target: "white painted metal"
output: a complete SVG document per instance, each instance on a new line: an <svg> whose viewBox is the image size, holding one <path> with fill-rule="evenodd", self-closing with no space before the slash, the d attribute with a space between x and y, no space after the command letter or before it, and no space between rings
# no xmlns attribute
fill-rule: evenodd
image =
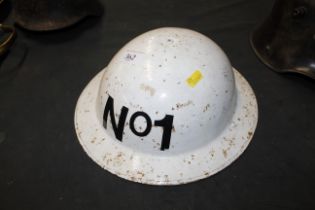
<svg viewBox="0 0 315 210"><path fill-rule="evenodd" d="M124 46L113 58L107 67L102 71L90 82L82 93L78 101L75 113L75 127L80 142L87 154L103 168L123 178L142 183L158 185L175 185L195 181L212 175L229 165L243 152L248 145L254 133L258 118L257 104L255 96L247 81L233 68L225 54L215 43L205 36L197 32L180 28L160 28L140 35ZM109 113L106 130L103 126L103 114L110 95L113 100L116 125L120 119L122 106L129 110L124 123L123 134L121 141L116 138ZM173 122L169 148L161 149L163 130L161 126L154 126L155 121L162 120L167 115L173 116ZM146 136L139 136L132 132L130 123L134 125L136 132L143 133L149 125L143 116L136 117L133 124L129 119L137 112L147 113L152 124L152 128Z"/></svg>

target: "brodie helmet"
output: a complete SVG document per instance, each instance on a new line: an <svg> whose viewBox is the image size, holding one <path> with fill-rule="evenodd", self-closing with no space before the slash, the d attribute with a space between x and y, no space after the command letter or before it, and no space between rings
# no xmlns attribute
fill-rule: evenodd
<svg viewBox="0 0 315 210"><path fill-rule="evenodd" d="M5 25L0 23L0 56L4 55L10 48L15 40L16 34L15 28L9 25Z"/></svg>
<svg viewBox="0 0 315 210"><path fill-rule="evenodd" d="M76 23L88 16L100 16L103 12L103 8L101 4L96 0L74 0L76 1L68 0L15 0L13 3L13 16L17 24L22 27L29 30L36 31L47 31L61 29L67 27Z"/></svg>
<svg viewBox="0 0 315 210"><path fill-rule="evenodd" d="M96 75L83 91L77 103L75 114L75 127L78 138L86 153L98 164L105 169L118 176L136 182L155 185L175 185L190 182L211 176L226 167L239 157L248 145L253 136L258 119L256 98L250 86L237 70L232 68L228 59L222 50L211 40L198 32L181 28L160 28L143 34L137 37L124 46L112 59L106 68Z"/></svg>
<svg viewBox="0 0 315 210"><path fill-rule="evenodd" d="M299 73L315 79L315 23L315 0L276 0L271 13L269 17L257 28L251 33L251 44L256 54L262 62L272 69L280 73L291 72Z"/></svg>

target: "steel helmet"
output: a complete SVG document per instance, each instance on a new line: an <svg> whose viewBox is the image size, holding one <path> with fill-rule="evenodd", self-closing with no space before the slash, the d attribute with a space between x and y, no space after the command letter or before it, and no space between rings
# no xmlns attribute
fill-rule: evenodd
<svg viewBox="0 0 315 210"><path fill-rule="evenodd" d="M87 154L103 168L123 178L137 182L156 185L173 185L187 183L207 177L223 169L235 160L245 149L253 136L257 121L257 105L254 93L248 83L236 70L232 68L226 55L215 43L205 36L197 32L181 28L160 28L143 34L137 37L124 46L112 59L106 68L93 78L82 93L78 101L75 112L75 129L80 142Z"/></svg>
<svg viewBox="0 0 315 210"><path fill-rule="evenodd" d="M103 7L98 0L35 0L15 0L13 3L13 16L16 23L20 26L26 29L33 31L48 31L60 29L70 26L80 21L88 16L100 16L103 12Z"/></svg>
<svg viewBox="0 0 315 210"><path fill-rule="evenodd" d="M315 19L315 1L305 0L276 0L271 13L260 26L255 29L251 35L251 44L256 54L262 62L272 69L280 73L293 72L302 74L314 79L315 79L315 41L315 27L314 23Z"/></svg>

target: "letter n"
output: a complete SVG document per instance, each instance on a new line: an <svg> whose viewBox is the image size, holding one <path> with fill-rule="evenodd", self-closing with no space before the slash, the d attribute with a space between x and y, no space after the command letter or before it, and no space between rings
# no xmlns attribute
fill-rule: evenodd
<svg viewBox="0 0 315 210"><path fill-rule="evenodd" d="M120 116L118 122L118 126L116 123L114 109L114 100L109 94L109 96L106 103L103 116L103 125L106 130L107 128L107 123L108 115L110 114L111 121L112 125L116 138L120 141L122 141L124 126L128 112L128 108L124 106L121 109L121 111Z"/></svg>

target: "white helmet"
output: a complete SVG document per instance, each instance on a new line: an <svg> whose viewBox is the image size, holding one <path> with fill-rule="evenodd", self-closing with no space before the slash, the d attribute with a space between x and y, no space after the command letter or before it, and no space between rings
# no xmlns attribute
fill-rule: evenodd
<svg viewBox="0 0 315 210"><path fill-rule="evenodd" d="M91 158L103 168L120 177L137 182L156 185L173 185L187 183L213 175L233 162L247 147L255 131L258 115L256 98L251 88L247 82L236 70L232 68L228 59L224 53L212 40L197 32L180 28L160 28L143 34L137 37L124 46L113 58L107 67L100 72L87 86L82 93L78 101L75 112L75 127L80 142L84 149Z"/></svg>

